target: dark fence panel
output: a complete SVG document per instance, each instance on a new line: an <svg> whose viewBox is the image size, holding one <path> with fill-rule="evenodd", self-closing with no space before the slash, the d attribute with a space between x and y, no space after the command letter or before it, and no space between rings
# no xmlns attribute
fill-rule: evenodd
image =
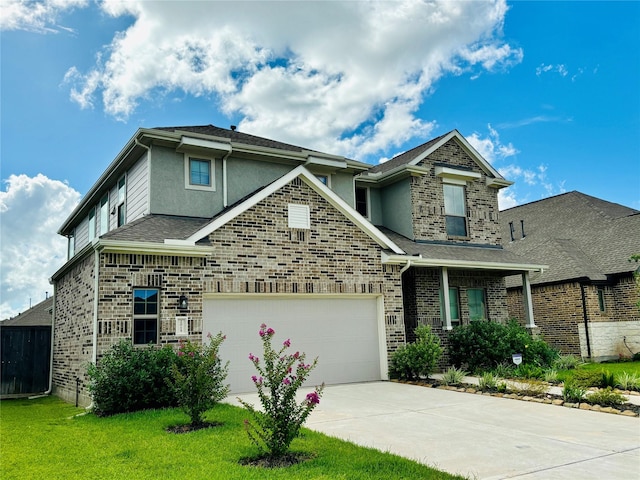
<svg viewBox="0 0 640 480"><path fill-rule="evenodd" d="M32 326L26 327L10 326L0 328L1 343L0 352L0 391L0 395L30 394L44 392L49 388L50 358L51 352L51 326Z"/></svg>

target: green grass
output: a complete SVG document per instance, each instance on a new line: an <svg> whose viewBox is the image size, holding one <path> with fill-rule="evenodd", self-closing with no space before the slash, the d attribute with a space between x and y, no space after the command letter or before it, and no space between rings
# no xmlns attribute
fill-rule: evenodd
<svg viewBox="0 0 640 480"><path fill-rule="evenodd" d="M178 409L154 410L101 418L91 414L76 416L84 411L53 397L32 400L5 400L0 403L0 454L3 480L33 478L60 479L219 479L359 479L447 479L460 478L394 455L358 446L304 429L302 437L293 441L292 451L314 454L312 459L291 467L271 469L239 465L240 458L255 456L259 452L249 441L243 428L244 410L227 404L219 404L205 416L206 420L222 422L223 426L184 434L172 434L165 431L168 426L188 423L188 417Z"/></svg>
<svg viewBox="0 0 640 480"><path fill-rule="evenodd" d="M616 376L624 372L632 374L640 375L640 362L617 362L615 363L586 363L579 366L574 370L562 370L558 371L558 379L561 381L566 381L572 379L575 371L580 370L597 372L601 372L603 371L614 374Z"/></svg>

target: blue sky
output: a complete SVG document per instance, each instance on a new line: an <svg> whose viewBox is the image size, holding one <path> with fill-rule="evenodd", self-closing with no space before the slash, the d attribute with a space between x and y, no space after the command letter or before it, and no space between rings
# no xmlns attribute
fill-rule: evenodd
<svg viewBox="0 0 640 480"><path fill-rule="evenodd" d="M211 124L224 127L234 124L246 132L346 156L374 164L456 128L514 185L500 192L501 209L574 190L640 210L640 2L384 2L185 2L53 0L43 2L3 0L0 28L1 54L1 279L0 318L13 315L52 292L46 279L64 262L66 241L56 235L57 228L138 127Z"/></svg>

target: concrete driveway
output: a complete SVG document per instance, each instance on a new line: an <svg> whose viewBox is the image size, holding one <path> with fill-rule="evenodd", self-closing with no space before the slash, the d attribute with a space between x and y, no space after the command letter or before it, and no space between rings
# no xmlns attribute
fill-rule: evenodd
<svg viewBox="0 0 640 480"><path fill-rule="evenodd" d="M479 479L640 479L640 420L636 418L486 396L388 382L327 386L320 404L305 423L308 428L361 445L397 454L448 472ZM259 406L257 395L249 394L241 397Z"/></svg>

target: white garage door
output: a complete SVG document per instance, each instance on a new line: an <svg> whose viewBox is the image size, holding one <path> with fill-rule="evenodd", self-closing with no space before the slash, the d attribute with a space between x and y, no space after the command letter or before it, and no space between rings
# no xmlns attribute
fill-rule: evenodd
<svg viewBox="0 0 640 480"><path fill-rule="evenodd" d="M354 297L299 296L295 297L246 295L227 297L205 297L203 309L203 335L221 332L227 337L221 348L221 358L230 361L228 380L233 393L256 391L251 376L257 373L248 357L250 353L262 358L263 350L259 335L260 325L264 322L276 332L272 340L274 348L279 349L287 338L291 340L290 354L299 351L307 354L307 363L318 356L318 364L309 377L307 385L332 384L381 380L381 353L386 351L381 345L383 323L379 318L377 298L372 296Z"/></svg>

